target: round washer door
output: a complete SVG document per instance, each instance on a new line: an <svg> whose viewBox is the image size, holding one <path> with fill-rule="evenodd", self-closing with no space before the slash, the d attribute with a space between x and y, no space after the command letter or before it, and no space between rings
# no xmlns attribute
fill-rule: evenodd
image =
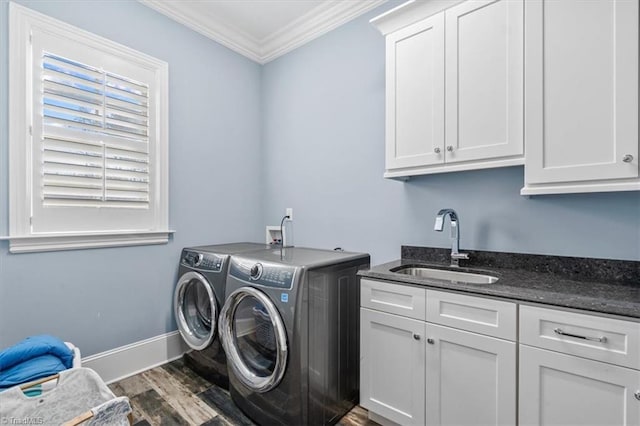
<svg viewBox="0 0 640 426"><path fill-rule="evenodd" d="M183 338L190 348L197 350L202 350L209 346L215 337L218 311L215 295L210 284L204 276L194 271L190 271L182 275L177 284L174 296L174 311L179 330Z"/></svg>
<svg viewBox="0 0 640 426"><path fill-rule="evenodd" d="M262 292L252 287L242 287L229 295L220 315L219 332L227 358L227 362L237 377L246 387L255 392L266 392L275 387L281 380L285 371L288 354L286 331L280 315L277 309L270 299Z"/></svg>

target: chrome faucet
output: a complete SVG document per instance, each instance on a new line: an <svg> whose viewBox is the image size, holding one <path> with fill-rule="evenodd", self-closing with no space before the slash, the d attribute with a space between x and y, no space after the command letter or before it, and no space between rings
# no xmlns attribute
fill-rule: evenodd
<svg viewBox="0 0 640 426"><path fill-rule="evenodd" d="M459 253L459 220L457 214L453 209L441 209L437 214L434 227L434 231L442 232L444 227L444 221L447 214L450 218L451 226L451 232L450 237L452 246L451 255L451 267L459 267L459 259L468 259L469 255L466 253Z"/></svg>

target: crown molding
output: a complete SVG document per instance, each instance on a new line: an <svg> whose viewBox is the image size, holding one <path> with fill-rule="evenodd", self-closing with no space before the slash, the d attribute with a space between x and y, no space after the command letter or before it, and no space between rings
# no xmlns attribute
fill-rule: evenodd
<svg viewBox="0 0 640 426"><path fill-rule="evenodd" d="M388 0L372 0L364 2L338 1L327 2L304 15L262 41L261 63L266 63L295 49L315 39L373 9L385 3Z"/></svg>
<svg viewBox="0 0 640 426"><path fill-rule="evenodd" d="M285 54L386 2L388 0L372 0L357 2L333 0L324 3L262 40L258 40L240 29L220 21L194 13L182 7L175 7L178 3L159 0L137 0L141 3L185 26L223 45L260 64L264 64Z"/></svg>
<svg viewBox="0 0 640 426"><path fill-rule="evenodd" d="M370 20L370 23L374 26L384 35L391 33L422 20L426 18L458 4L465 0L432 0L428 1L420 0L410 0L394 8L389 10Z"/></svg>
<svg viewBox="0 0 640 426"><path fill-rule="evenodd" d="M245 56L254 61L261 63L260 50L260 42L243 31L230 25L224 23L218 20L207 19L202 16L179 7L175 7L173 2L169 2L161 0L137 0L141 3L149 7L183 25Z"/></svg>

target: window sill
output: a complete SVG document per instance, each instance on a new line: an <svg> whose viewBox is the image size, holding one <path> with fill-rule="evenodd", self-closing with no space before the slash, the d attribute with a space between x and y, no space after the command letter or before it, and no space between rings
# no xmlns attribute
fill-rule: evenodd
<svg viewBox="0 0 640 426"><path fill-rule="evenodd" d="M0 240L9 240L9 251L12 253L23 253L96 248L162 244L167 244L170 235L176 231L170 230L164 231L143 231L121 232L97 233L65 234L46 234L27 236L16 236L0 237Z"/></svg>

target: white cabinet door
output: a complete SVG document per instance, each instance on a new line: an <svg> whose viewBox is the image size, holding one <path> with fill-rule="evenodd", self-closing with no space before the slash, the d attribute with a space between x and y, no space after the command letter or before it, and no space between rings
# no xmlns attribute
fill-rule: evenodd
<svg viewBox="0 0 640 426"><path fill-rule="evenodd" d="M516 343L432 324L427 324L427 343L426 392L426 425L452 426L475 425L499 425L510 426L516 424Z"/></svg>
<svg viewBox="0 0 640 426"><path fill-rule="evenodd" d="M612 0L526 0L525 5L525 74L526 184L587 181L638 177L638 1Z"/></svg>
<svg viewBox="0 0 640 426"><path fill-rule="evenodd" d="M541 349L520 345L520 362L519 425L524 426L563 426L567 425L594 426L636 426L640 424L640 388L640 371Z"/></svg>
<svg viewBox="0 0 640 426"><path fill-rule="evenodd" d="M447 10L445 23L446 31L446 96L446 163L498 158L513 156L522 156L524 150L523 107L523 27L524 23L523 0L485 0L466 2Z"/></svg>
<svg viewBox="0 0 640 426"><path fill-rule="evenodd" d="M387 170L441 163L445 160L442 151L444 143L444 14L440 13L409 26L388 36L386 43L386 165ZM436 147L441 153L435 153Z"/></svg>
<svg viewBox="0 0 640 426"><path fill-rule="evenodd" d="M425 322L361 308L361 349L360 372L360 404L373 412L399 424L424 425L425 377Z"/></svg>

